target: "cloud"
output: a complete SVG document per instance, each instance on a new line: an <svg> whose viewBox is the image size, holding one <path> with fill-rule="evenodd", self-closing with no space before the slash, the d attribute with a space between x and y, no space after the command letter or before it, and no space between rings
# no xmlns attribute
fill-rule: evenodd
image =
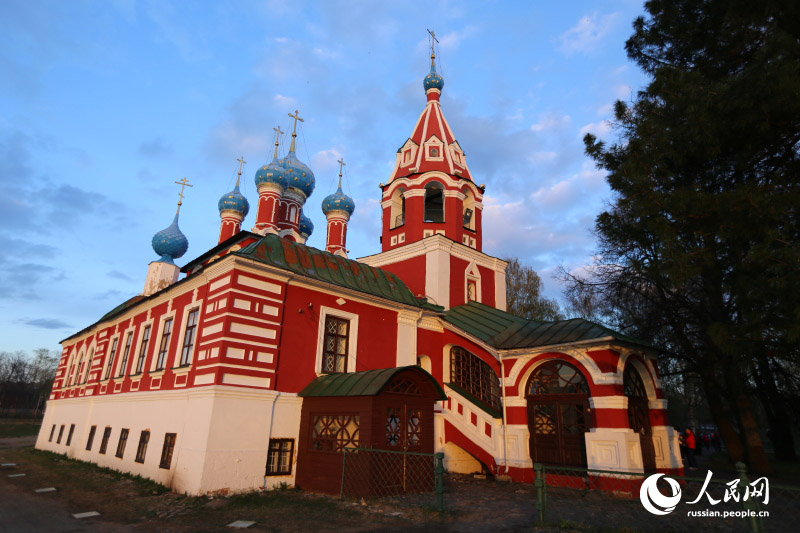
<svg viewBox="0 0 800 533"><path fill-rule="evenodd" d="M280 94L276 94L273 98L273 102L279 106L286 107L292 107L297 105L295 98L285 96Z"/></svg>
<svg viewBox="0 0 800 533"><path fill-rule="evenodd" d="M571 122L571 118L567 115L560 114L553 112L548 112L539 116L539 122L536 123L530 126L530 129L535 132L542 132L560 129L566 126Z"/></svg>
<svg viewBox="0 0 800 533"><path fill-rule="evenodd" d="M582 138L588 133L591 133L598 137L602 138L607 136L612 130L610 121L605 120L595 123L590 123L582 127L579 132L579 137Z"/></svg>
<svg viewBox="0 0 800 533"><path fill-rule="evenodd" d="M161 157L171 155L173 152L173 148L169 145L165 144L161 138L157 138L150 141L143 142L138 149L138 153L143 156L150 157Z"/></svg>
<svg viewBox="0 0 800 533"><path fill-rule="evenodd" d="M580 19L577 24L562 34L559 38L560 46L560 50L567 55L582 52L591 52L605 36L609 34L613 28L618 17L618 13L614 13L601 16L596 13L585 16Z"/></svg>
<svg viewBox="0 0 800 533"><path fill-rule="evenodd" d="M39 318L37 319L25 320L21 322L26 325L40 328L53 330L60 329L71 329L72 327L70 324L59 319L45 318Z"/></svg>
<svg viewBox="0 0 800 533"><path fill-rule="evenodd" d="M108 272L107 271L107 276L118 279L126 281L133 281L133 279L129 276L115 269Z"/></svg>

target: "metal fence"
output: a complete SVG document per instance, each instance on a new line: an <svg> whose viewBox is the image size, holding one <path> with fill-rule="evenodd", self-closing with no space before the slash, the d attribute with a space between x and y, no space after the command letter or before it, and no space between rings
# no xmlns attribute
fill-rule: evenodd
<svg viewBox="0 0 800 533"><path fill-rule="evenodd" d="M603 529L632 525L638 529L668 531L700 530L717 531L795 531L800 521L800 487L768 483L767 478L749 479L743 463L737 463L737 475L722 474L703 478L666 475L650 480L642 487L651 474L544 465L537 462L534 466L538 517L539 522L564 523ZM656 514L645 509L644 499L648 501Z"/></svg>
<svg viewBox="0 0 800 533"><path fill-rule="evenodd" d="M397 503L408 503L414 505L434 504L439 511L443 510L443 457L444 453L424 453L358 448L344 448L343 453L342 474L340 498L362 498L366 499L391 498ZM431 499L435 494L435 502Z"/></svg>

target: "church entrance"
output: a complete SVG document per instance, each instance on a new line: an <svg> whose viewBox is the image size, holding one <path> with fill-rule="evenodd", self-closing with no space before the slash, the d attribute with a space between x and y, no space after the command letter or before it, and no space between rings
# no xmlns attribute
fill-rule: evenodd
<svg viewBox="0 0 800 533"><path fill-rule="evenodd" d="M654 472L656 468L655 455L655 450L649 416L649 402L644 384L639 373L632 364L628 364L624 373L624 391L628 401L628 416L630 428L639 435L640 445L642 452L643 467L645 472Z"/></svg>
<svg viewBox="0 0 800 533"><path fill-rule="evenodd" d="M570 364L559 361L548 361L536 369L529 379L526 389L528 420L530 435L529 447L532 461L546 464L583 467L587 466L584 434L589 430L589 391L587 381L580 372Z"/></svg>

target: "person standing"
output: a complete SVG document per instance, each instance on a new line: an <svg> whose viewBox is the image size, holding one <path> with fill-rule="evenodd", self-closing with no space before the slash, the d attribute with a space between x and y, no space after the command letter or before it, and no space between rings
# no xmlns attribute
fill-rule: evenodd
<svg viewBox="0 0 800 533"><path fill-rule="evenodd" d="M685 431L684 441L686 445L687 459L689 465L689 469L693 470L697 469L696 456L695 458L696 448L696 439L694 434L691 428L687 427Z"/></svg>

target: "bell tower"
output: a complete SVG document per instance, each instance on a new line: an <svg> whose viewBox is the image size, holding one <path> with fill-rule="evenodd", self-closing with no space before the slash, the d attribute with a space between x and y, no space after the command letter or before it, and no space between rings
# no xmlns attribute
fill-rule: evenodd
<svg viewBox="0 0 800 533"><path fill-rule="evenodd" d="M393 272L403 279L416 294L447 308L474 300L505 310L505 262L482 253L482 216L484 187L475 184L466 161L466 155L454 135L441 109L440 99L445 79L436 71L435 36L429 29L431 45L431 68L423 82L426 104L410 136L397 151L395 166L387 182L380 185L382 217L381 253L359 260Z"/></svg>

